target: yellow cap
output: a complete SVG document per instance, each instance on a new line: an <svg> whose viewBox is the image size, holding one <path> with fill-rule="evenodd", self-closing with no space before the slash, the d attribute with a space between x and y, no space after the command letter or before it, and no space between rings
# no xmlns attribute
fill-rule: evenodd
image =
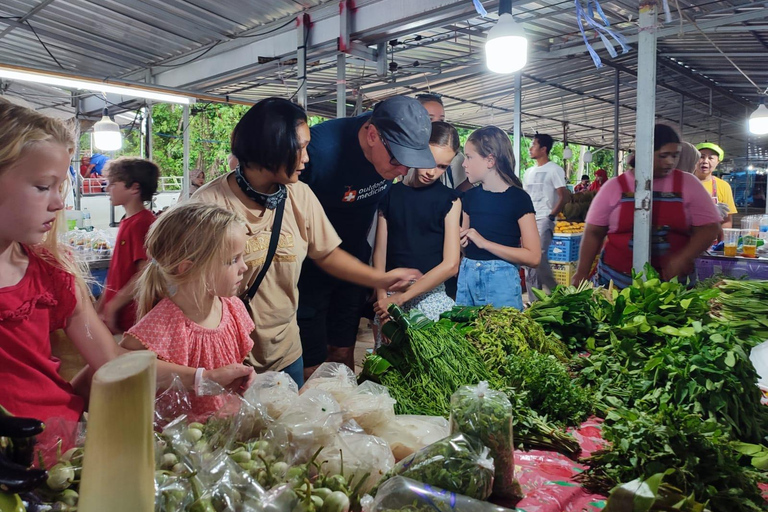
<svg viewBox="0 0 768 512"><path fill-rule="evenodd" d="M696 145L696 149L700 150L704 149L708 149L713 151L718 154L719 159L721 162L724 158L724 153L723 149L719 146L713 143L707 142Z"/></svg>

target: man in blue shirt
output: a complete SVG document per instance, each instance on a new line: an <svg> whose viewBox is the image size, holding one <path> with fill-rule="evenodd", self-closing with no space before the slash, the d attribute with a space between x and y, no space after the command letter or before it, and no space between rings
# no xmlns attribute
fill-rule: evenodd
<svg viewBox="0 0 768 512"><path fill-rule="evenodd" d="M99 177L103 175L103 169L105 165L109 160L108 156L101 154L95 153L90 156L88 163L87 161L88 168L85 177Z"/></svg>
<svg viewBox="0 0 768 512"><path fill-rule="evenodd" d="M401 96L395 96L377 104L372 113L352 118L338 118L311 127L311 141L308 147L309 161L299 178L310 186L322 204L327 215L342 240L341 248L367 263L372 249L366 239L380 200L397 177L406 175L408 168L432 168L435 164L429 145L431 126L429 115L417 100ZM309 377L316 367L327 360L341 362L354 369L354 349L361 312L367 294L367 289L330 277L308 259L304 263L299 284L299 301L298 318L302 341L305 377Z"/></svg>

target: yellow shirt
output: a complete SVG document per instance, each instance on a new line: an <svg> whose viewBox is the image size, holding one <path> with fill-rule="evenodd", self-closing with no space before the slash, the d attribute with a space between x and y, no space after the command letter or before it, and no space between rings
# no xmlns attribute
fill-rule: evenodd
<svg viewBox="0 0 768 512"><path fill-rule="evenodd" d="M251 304L255 329L251 334L254 344L251 361L259 373L269 370L279 371L298 360L302 353L296 314L298 306L298 281L304 259L308 256L314 259L326 256L340 245L341 240L325 214L319 200L306 184L299 182L287 185L287 198L276 254ZM275 210L260 212L249 210L232 191L225 175L205 185L196 192L191 200L218 204L240 215L246 222L248 234L244 259L248 267L239 293L243 293L255 280L265 261L270 239Z"/></svg>
<svg viewBox="0 0 768 512"><path fill-rule="evenodd" d="M729 208L728 214L736 214L737 210L730 185L725 181L713 175L711 181L700 181L712 198L713 197L717 197L717 202L728 204Z"/></svg>

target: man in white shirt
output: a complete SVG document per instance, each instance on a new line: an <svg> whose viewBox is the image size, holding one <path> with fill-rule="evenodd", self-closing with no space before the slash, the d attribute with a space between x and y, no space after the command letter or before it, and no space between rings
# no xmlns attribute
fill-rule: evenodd
<svg viewBox="0 0 768 512"><path fill-rule="evenodd" d="M550 160L549 155L554 141L550 135L537 133L529 149L529 155L536 161L536 165L525 172L524 179L524 188L531 197L536 213L536 220L541 242L541 260L538 268L526 268L526 285L530 302L536 301L532 288L552 290L556 284L548 259L548 249L552 240L556 218L568 201L570 194L566 186L564 169Z"/></svg>

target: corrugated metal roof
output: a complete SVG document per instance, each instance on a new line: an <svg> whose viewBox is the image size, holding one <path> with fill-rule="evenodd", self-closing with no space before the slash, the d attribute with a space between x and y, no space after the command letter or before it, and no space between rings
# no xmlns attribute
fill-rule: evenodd
<svg viewBox="0 0 768 512"><path fill-rule="evenodd" d="M207 50L216 56L225 45L239 44L234 38L256 34L245 43L269 37L268 32L293 30L292 19L304 11L334 13L339 2L270 0L5 0L0 8L0 62L40 68L60 69L48 50L66 72L107 77L135 77L174 68L162 66L198 61ZM745 120L757 104L758 89L738 70L737 66L764 91L768 86L768 10L765 2L690 0L672 4L673 23L666 25L667 34L658 41L657 114L660 120L679 126L682 106L684 139L718 141L730 156L768 157L768 141L748 137ZM604 49L598 51L606 65L598 70L586 53L571 0L520 0L514 3L516 19L524 24L535 56L524 69L522 94L523 132L548 132L561 139L566 122L570 141L612 147L616 73L619 77L620 144L625 149L634 145L637 50L612 60ZM492 123L511 130L514 105L513 78L489 73L483 67L483 40L494 19L483 19L470 11L464 18L446 10L444 20L431 18L425 28L418 28L420 20L409 20L410 35L397 36L397 44L387 45L388 61L397 63L396 71L378 77L375 63L350 56L347 60L348 101L352 106L360 90L366 106L393 94L432 91L443 95L449 120L462 125L477 126ZM294 96L299 83L295 62L286 57L264 66L244 62L245 67L190 86L194 91L257 100L271 95ZM307 81L310 111L334 116L337 75L335 51L326 49L310 55ZM601 4L613 28L629 36L636 33L637 4L629 0L606 0ZM372 48L386 37L362 34L357 39ZM392 2L393 10L400 4L392 0L360 0L358 6ZM593 31L586 33L592 43L599 41ZM496 9L496 2L484 2L490 12Z"/></svg>

